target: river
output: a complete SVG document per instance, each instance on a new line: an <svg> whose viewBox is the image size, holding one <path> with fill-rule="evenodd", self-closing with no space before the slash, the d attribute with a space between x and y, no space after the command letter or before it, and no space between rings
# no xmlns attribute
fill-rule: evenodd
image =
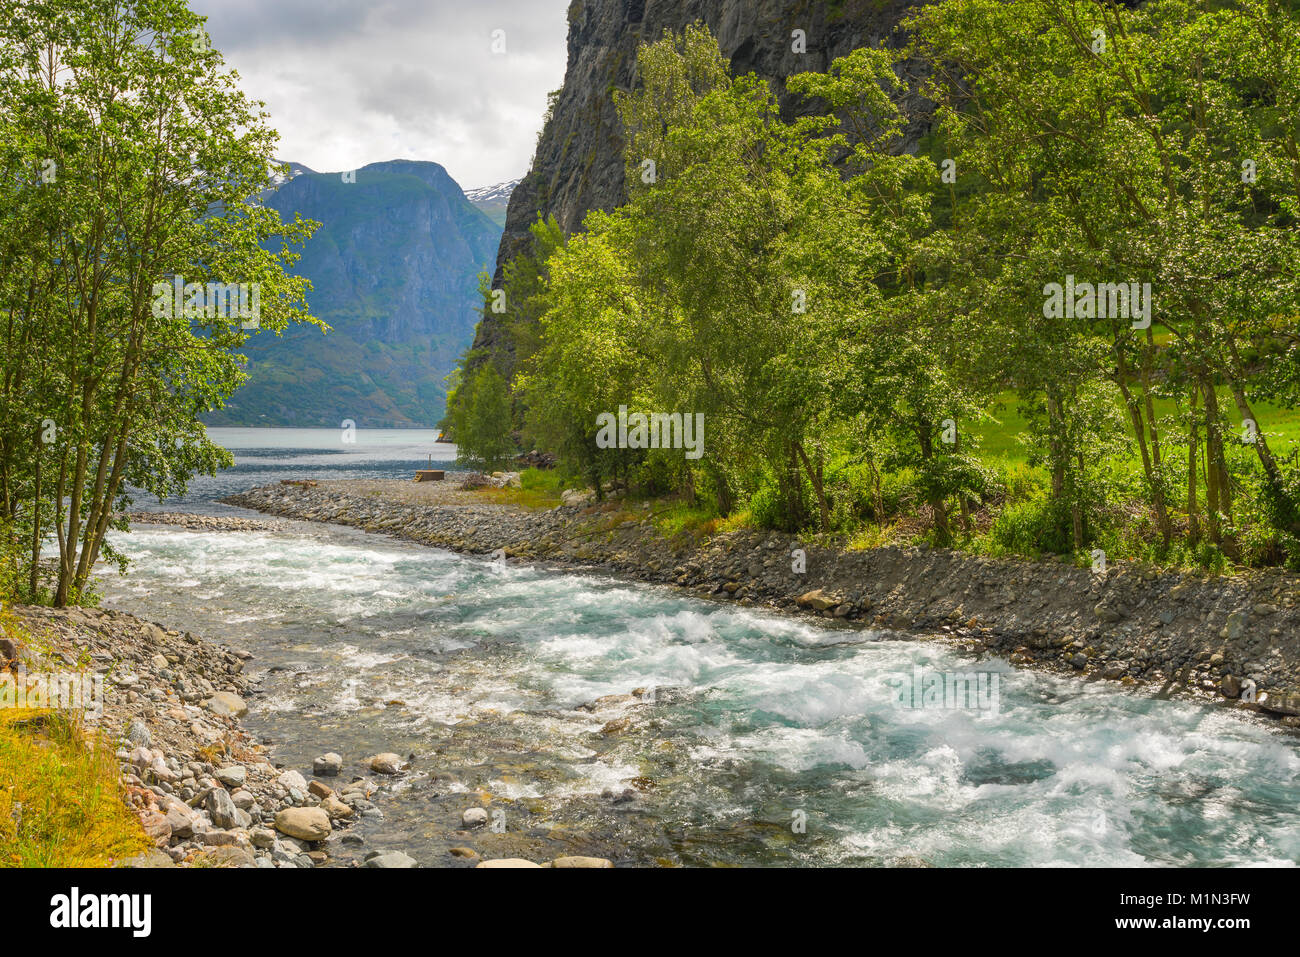
<svg viewBox="0 0 1300 957"><path fill-rule="evenodd" d="M1300 748L1295 737L1218 707L1128 693L1114 685L1016 670L998 659L972 657L948 645L691 598L668 588L521 565L506 566L344 528L293 523L278 532L198 532L148 525L113 540L133 561L128 577L103 577L104 604L251 651L261 686L244 724L272 742L275 761L307 771L317 754L337 750L355 774L361 757L386 750L414 756L410 772L386 784L375 800L382 813L356 826L365 846L335 854L340 864L365 850L401 849L427 866L449 863L449 848L470 844L486 856L546 858L570 852L608 857L620 864L1038 866L1291 865L1300 859ZM214 503L223 494L288 477L406 477L434 451L431 433L359 434L353 446L331 430L212 430L236 455L236 468L197 483L186 501L165 503L167 509L245 514ZM966 674L983 693L952 702L909 692L914 684ZM474 803L498 812L484 831L458 834L461 811Z"/></svg>

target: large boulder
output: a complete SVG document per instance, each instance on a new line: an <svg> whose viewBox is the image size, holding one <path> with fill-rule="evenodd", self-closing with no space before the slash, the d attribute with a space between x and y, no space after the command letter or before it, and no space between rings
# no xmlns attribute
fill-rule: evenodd
<svg viewBox="0 0 1300 957"><path fill-rule="evenodd" d="M222 691L215 694L205 702L204 706L214 713L219 715L235 717L241 717L247 713L248 708L245 702L237 695L232 692Z"/></svg>
<svg viewBox="0 0 1300 957"><path fill-rule="evenodd" d="M375 755L367 760L367 766L375 773L390 775L397 775L403 768L403 762L400 756L392 752Z"/></svg>
<svg viewBox="0 0 1300 957"><path fill-rule="evenodd" d="M240 826L237 810L229 793L222 788L214 788L207 797L207 808L214 825L221 829L231 829Z"/></svg>
<svg viewBox="0 0 1300 957"><path fill-rule="evenodd" d="M319 808L288 808L277 813L274 820L275 829L290 837L305 841L316 842L328 838L332 830L330 820L326 812Z"/></svg>

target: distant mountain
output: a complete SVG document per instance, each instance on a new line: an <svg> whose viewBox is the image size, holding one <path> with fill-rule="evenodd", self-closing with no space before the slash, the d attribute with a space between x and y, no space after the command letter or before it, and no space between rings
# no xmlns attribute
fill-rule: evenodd
<svg viewBox="0 0 1300 957"><path fill-rule="evenodd" d="M330 324L332 332L297 328L279 338L267 332L255 336L244 347L250 378L224 409L207 417L208 425L338 426L346 418L363 427L433 426L445 412L446 377L471 341L478 316L478 274L492 267L502 228L472 204L442 166L431 162L395 161L368 165L355 173L355 182L346 182L340 173L318 173L291 163L293 175L261 199L288 220L296 213L322 223L293 270L314 283L308 298L311 313Z"/></svg>
<svg viewBox="0 0 1300 957"><path fill-rule="evenodd" d="M287 176L279 172L273 173L272 180L277 188L278 187L304 173L314 173L315 171L301 164L290 161L276 161L281 164L289 166L290 170Z"/></svg>
<svg viewBox="0 0 1300 957"><path fill-rule="evenodd" d="M511 181L465 191L466 198L474 205L500 226L504 227L510 197L521 180L517 179Z"/></svg>

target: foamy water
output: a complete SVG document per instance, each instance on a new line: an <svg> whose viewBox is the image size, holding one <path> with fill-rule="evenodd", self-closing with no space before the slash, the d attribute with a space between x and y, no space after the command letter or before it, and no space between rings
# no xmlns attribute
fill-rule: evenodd
<svg viewBox="0 0 1300 957"><path fill-rule="evenodd" d="M284 533L202 533L142 528L115 541L135 562L129 577L106 582L108 604L250 649L265 677L248 722L275 740L276 759L301 768L329 749L350 759L387 749L417 755L417 765L450 775L442 781L413 774L380 799L386 820L362 825L370 846L400 846L431 863L446 845L442 832L471 793L513 810L523 839L581 841L632 862L888 864L902 859L940 865L1290 865L1300 858L1300 753L1294 737L1213 707L1144 698L1109 685L1016 671L1000 660L963 657L946 646L690 599L666 589L513 565L501 572L490 563L346 530L299 527ZM979 672L997 683L997 709L902 707L897 686L920 669L925 673ZM653 703L635 699L592 713L577 706L636 689L653 691ZM614 806L609 797L634 786L637 800ZM620 717L631 722L621 733L599 733Z"/></svg>

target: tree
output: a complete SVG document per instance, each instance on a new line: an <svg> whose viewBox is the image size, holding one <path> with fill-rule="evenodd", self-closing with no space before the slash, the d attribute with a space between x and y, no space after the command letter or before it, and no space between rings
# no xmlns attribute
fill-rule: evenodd
<svg viewBox="0 0 1300 957"><path fill-rule="evenodd" d="M491 470L502 468L509 463L516 449L512 435L512 418L509 393L505 381L489 362L473 373L457 391L465 397L457 403L448 420L456 442L460 460L480 468Z"/></svg>
<svg viewBox="0 0 1300 957"><path fill-rule="evenodd" d="M27 588L36 596L40 545L53 538L60 554L53 601L62 606L80 597L105 544L129 483L161 497L181 491L190 477L230 463L229 454L209 441L198 416L219 406L244 378L237 353L253 325L279 333L292 323L314 322L302 301L309 284L285 271L297 258L288 247L309 237L315 223L286 223L254 198L270 184L276 137L260 104L247 101L207 41L202 22L181 0L36 0L19 4L0 26L0 122L4 127L5 186L0 204L3 346L0 410L0 515L30 546Z"/></svg>

